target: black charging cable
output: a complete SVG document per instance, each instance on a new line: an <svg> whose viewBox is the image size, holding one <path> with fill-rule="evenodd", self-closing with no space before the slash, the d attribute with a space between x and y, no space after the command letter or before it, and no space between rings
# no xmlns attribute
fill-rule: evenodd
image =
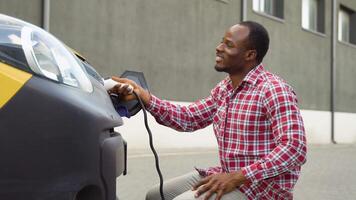
<svg viewBox="0 0 356 200"><path fill-rule="evenodd" d="M144 116L144 120L145 126L149 136L149 142L150 148L154 155L155 160L155 164L157 172L159 176L160 184L159 188L161 199L161 200L165 200L163 190L163 177L160 168L159 163L159 159L156 151L153 145L153 139L151 131L148 124L147 114L146 109L141 99L137 93L133 90L132 90L134 95L135 95L139 102L142 108Z"/></svg>

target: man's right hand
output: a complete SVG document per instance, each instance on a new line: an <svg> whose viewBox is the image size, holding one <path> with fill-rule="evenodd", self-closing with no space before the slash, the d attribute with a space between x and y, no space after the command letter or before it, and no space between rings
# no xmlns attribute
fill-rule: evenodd
<svg viewBox="0 0 356 200"><path fill-rule="evenodd" d="M119 84L116 85L112 88L107 91L110 93L114 93L120 95L122 100L127 101L129 101L137 98L135 96L129 89L129 85L131 85L136 94L140 97L145 106L147 106L149 103L151 97L148 91L147 91L133 81L129 79L124 78L120 78L113 76L112 75L111 79L119 83L124 84L123 86Z"/></svg>

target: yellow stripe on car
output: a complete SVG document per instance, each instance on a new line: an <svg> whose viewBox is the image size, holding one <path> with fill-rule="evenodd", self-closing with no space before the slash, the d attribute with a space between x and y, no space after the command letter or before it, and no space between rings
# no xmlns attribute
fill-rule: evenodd
<svg viewBox="0 0 356 200"><path fill-rule="evenodd" d="M0 63L0 108L1 108L18 92L21 88L32 76L32 75L28 73L15 68L1 62Z"/></svg>

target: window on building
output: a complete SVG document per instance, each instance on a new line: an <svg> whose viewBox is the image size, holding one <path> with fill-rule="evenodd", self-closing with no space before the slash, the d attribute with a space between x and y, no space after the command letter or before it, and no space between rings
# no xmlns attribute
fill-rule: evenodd
<svg viewBox="0 0 356 200"><path fill-rule="evenodd" d="M274 16L283 19L284 17L283 11L284 5L284 0L253 0L253 10L259 12Z"/></svg>
<svg viewBox="0 0 356 200"><path fill-rule="evenodd" d="M341 41L349 43L356 44L356 12L346 7L341 5L339 9L338 16L338 40Z"/></svg>
<svg viewBox="0 0 356 200"><path fill-rule="evenodd" d="M324 33L325 30L324 25L324 21L325 17L324 15L325 5L324 0L302 0L302 27L306 29L318 32Z"/></svg>

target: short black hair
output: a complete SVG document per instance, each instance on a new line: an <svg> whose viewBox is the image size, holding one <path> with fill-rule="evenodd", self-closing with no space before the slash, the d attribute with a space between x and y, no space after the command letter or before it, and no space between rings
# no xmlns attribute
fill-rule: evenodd
<svg viewBox="0 0 356 200"><path fill-rule="evenodd" d="M256 60L261 63L268 50L269 46L269 36L267 30L260 24L256 22L250 21L244 21L238 24L244 26L249 29L248 43L247 45L249 49L255 49L257 52Z"/></svg>

